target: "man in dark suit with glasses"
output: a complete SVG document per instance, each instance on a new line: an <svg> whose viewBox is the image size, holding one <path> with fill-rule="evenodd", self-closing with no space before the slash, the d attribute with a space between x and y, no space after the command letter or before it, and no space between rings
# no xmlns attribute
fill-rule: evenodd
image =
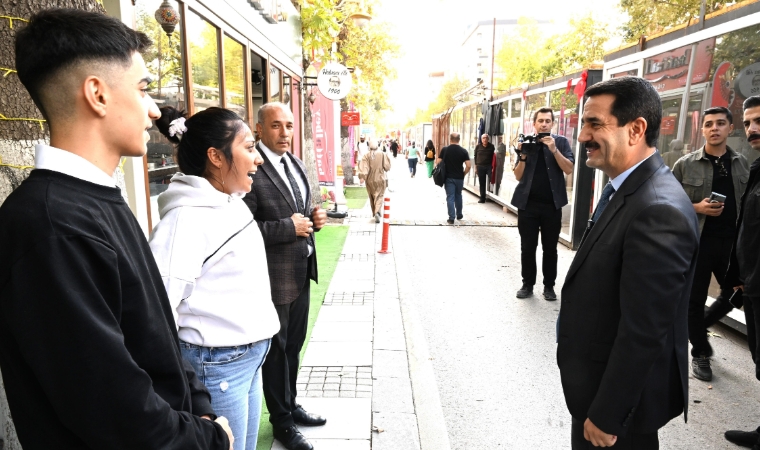
<svg viewBox="0 0 760 450"><path fill-rule="evenodd" d="M712 381L710 361L713 351L708 341L706 329L728 313L733 307L728 301L732 293L732 289L722 289L718 299L705 314L705 306L712 273L722 287L736 231L736 221L741 197L746 187L749 171L749 165L745 157L727 146L727 139L734 129L732 113L725 107L713 107L704 111L701 130L705 140L704 147L679 159L673 166L673 172L692 202L699 221L701 235L698 260L691 288L688 317L689 339L692 345L692 372L695 378L705 381ZM713 193L723 196L716 199Z"/></svg>

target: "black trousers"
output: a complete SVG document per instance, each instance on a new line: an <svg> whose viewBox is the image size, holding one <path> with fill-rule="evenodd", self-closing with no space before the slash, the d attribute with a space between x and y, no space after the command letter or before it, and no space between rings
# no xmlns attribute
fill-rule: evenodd
<svg viewBox="0 0 760 450"><path fill-rule="evenodd" d="M632 429L627 432L626 437L618 437L616 443L611 447L606 447L617 450L659 450L659 441L657 432L644 434L638 434ZM584 424L585 420L581 421L573 418L571 428L571 444L573 450L595 450L599 448L594 446L591 442L586 440L584 436Z"/></svg>
<svg viewBox="0 0 760 450"><path fill-rule="evenodd" d="M536 284L537 271L536 256L536 251L538 244L538 236L540 231L543 254L542 272L544 286L553 288L557 274L557 268L558 254L557 250L558 240L561 229L562 211L549 204L535 203L529 202L525 210L518 210L518 229L521 240L521 251L522 281L524 285L532 286Z"/></svg>
<svg viewBox="0 0 760 450"><path fill-rule="evenodd" d="M284 428L295 425L291 413L296 407L296 401L297 391L296 386L299 367L300 353L303 346L307 331L310 299L310 281L308 277L299 296L291 303L283 305L274 305L280 321L280 331L273 336L270 350L262 367L263 393L270 416L270 421L275 428Z"/></svg>
<svg viewBox="0 0 760 450"><path fill-rule="evenodd" d="M758 361L758 348L760 348L760 335L758 332L760 329L760 297L753 297L743 296L743 306L746 320L748 344L751 354L752 360L754 361L756 368L756 378L760 381L760 361Z"/></svg>
<svg viewBox="0 0 760 450"><path fill-rule="evenodd" d="M728 266L734 238L726 238L701 236L700 243L694 277L691 289L688 314L688 327L689 339L693 347L691 353L693 357L706 356L712 356L713 351L707 339L707 323L709 319L711 325L724 316L730 309L726 310L732 290L726 291L721 290L718 302L721 307L712 308L708 313L710 318L705 317L705 305L712 274L722 286ZM723 316L718 317L722 311Z"/></svg>
<svg viewBox="0 0 760 450"><path fill-rule="evenodd" d="M486 200L486 193L488 182L487 180L490 172L491 172L491 166L479 165L475 167L477 167L477 174L479 179L480 197L481 202Z"/></svg>

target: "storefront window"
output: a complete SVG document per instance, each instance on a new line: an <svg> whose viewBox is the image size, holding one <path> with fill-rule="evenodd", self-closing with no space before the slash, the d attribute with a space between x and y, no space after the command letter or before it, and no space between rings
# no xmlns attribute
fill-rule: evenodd
<svg viewBox="0 0 760 450"><path fill-rule="evenodd" d="M170 39L154 17L154 13L160 6L162 0L140 0L135 3L136 19L136 29L148 35L154 43L143 56L153 81L148 87L148 93L159 107L171 106L179 110L186 110L186 104L183 69L181 32L177 28ZM160 221L157 204L157 196L168 188L171 178L178 169L174 159L175 153L174 145L153 126L149 131L150 139L147 145L147 160L150 196L151 217L153 226Z"/></svg>
<svg viewBox="0 0 760 450"><path fill-rule="evenodd" d="M272 64L270 68L269 81L269 87L271 95L271 102L282 102L281 94L282 96L281 87L281 70Z"/></svg>
<svg viewBox="0 0 760 450"><path fill-rule="evenodd" d="M575 158L577 158L577 138L579 126L579 117L580 105L577 97L574 92L566 93L566 89L564 88L550 92L550 106L554 112L555 120L552 133L565 137L569 141L571 149ZM567 195L569 203L562 208L562 227L561 232L570 236L570 218L574 203L574 193L575 167L570 175L565 175L565 183Z"/></svg>
<svg viewBox="0 0 760 450"><path fill-rule="evenodd" d="M511 112L510 117L513 118L520 118L522 113L522 101L521 97L516 99L512 99L511 102Z"/></svg>
<svg viewBox="0 0 760 450"><path fill-rule="evenodd" d="M266 90L267 84L265 69L266 65L266 61L263 57L252 51L250 55L251 73L251 91L253 114L254 128L257 121L257 115L260 108L266 102L267 94Z"/></svg>
<svg viewBox="0 0 760 450"><path fill-rule="evenodd" d="M687 113L684 134L682 139L676 141L682 105L682 93L662 97L663 114L657 146L661 153L666 164L670 167L682 156L700 148L702 141L700 121L701 117L703 92L691 94Z"/></svg>
<svg viewBox="0 0 760 450"><path fill-rule="evenodd" d="M245 91L245 83L244 60L245 50L244 46L226 35L224 37L224 56L225 92L227 108L232 110L245 121L247 120L246 100Z"/></svg>
<svg viewBox="0 0 760 450"><path fill-rule="evenodd" d="M734 117L735 130L728 139L728 144L731 148L744 155L752 163L758 156L758 152L752 150L746 140L742 124L743 113L742 104L747 97L760 94L755 80L760 78L760 48L757 44L760 34L760 25L756 25L728 33L715 38L715 45L710 72L710 79L712 83L709 101L710 106L723 106L730 109Z"/></svg>
<svg viewBox="0 0 760 450"><path fill-rule="evenodd" d="M220 106L219 79L219 56L217 36L219 30L190 10L185 18L190 50L190 56L192 71L194 106L194 112L198 112L213 106Z"/></svg>

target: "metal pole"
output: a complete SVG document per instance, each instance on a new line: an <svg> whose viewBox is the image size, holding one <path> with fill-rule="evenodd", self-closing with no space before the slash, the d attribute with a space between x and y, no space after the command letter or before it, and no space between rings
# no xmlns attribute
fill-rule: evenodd
<svg viewBox="0 0 760 450"><path fill-rule="evenodd" d="M706 12L706 0L702 0L700 8L700 23L699 27L700 29L704 29L704 25Z"/></svg>
<svg viewBox="0 0 760 450"><path fill-rule="evenodd" d="M692 82L693 73L696 57L696 53L698 44L694 43L691 48L691 53L685 88L682 98L682 103L679 116L679 120L677 132L677 138L683 142L688 110L690 99L690 90ZM693 146L696 143L689 143ZM661 152L666 149L659 149Z"/></svg>
<svg viewBox="0 0 760 450"><path fill-rule="evenodd" d="M491 62L490 87L490 97L489 101L493 101L494 95L493 97L494 74L495 49L495 43L496 21L496 17L493 20L492 45Z"/></svg>

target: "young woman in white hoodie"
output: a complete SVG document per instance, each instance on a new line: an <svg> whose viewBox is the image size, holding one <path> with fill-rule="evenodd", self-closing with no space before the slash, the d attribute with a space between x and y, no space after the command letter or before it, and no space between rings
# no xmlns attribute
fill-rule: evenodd
<svg viewBox="0 0 760 450"><path fill-rule="evenodd" d="M235 440L234 449L252 450L256 448L262 396L260 369L269 350L271 337L279 331L279 320L272 301L264 244L260 231L242 197L252 189L252 175L263 162L254 145L254 139L248 126L234 112L221 108L209 108L185 120L184 113L171 107L164 107L156 126L176 147L176 156L181 172L174 175L168 189L158 197L160 221L153 231L150 244L172 305L183 357L189 361L211 394L211 403L217 415L227 417Z"/></svg>

